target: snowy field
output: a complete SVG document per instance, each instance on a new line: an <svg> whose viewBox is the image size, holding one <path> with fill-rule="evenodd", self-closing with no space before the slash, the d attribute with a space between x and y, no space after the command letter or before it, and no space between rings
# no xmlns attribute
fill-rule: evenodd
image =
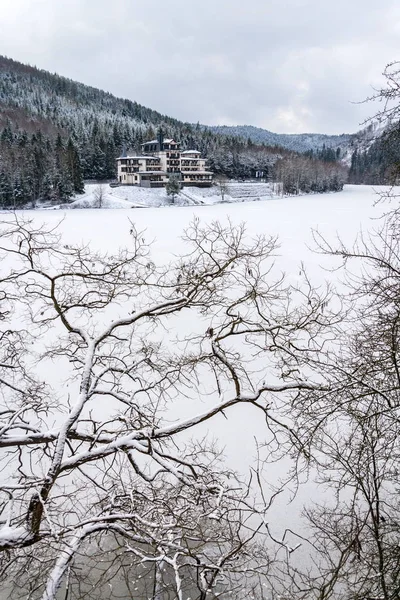
<svg viewBox="0 0 400 600"><path fill-rule="evenodd" d="M26 217L38 223L54 224L62 219L60 226L65 243L80 242L88 243L92 248L111 252L130 244L129 230L133 221L139 230L144 230L147 240L154 240L154 258L158 261L167 261L179 253L183 246L180 237L185 227L197 216L204 224L216 220L225 222L229 219L234 225L245 221L249 234L278 235L280 243L280 249L276 258L276 268L286 273L291 282L295 282L300 278L299 267L303 262L313 285L320 285L329 278L336 284L341 285L326 268L334 265L333 259L313 253L312 229L317 229L328 239L333 240L338 233L344 241L351 242L361 230L371 229L377 224L372 220L384 211L383 205L374 206L377 197L373 188L366 186L346 186L342 193L285 198L274 198L270 196L267 201L250 201L225 204L214 204L211 190L202 190L204 203L200 206L166 206L144 210L123 209L122 204L106 210L39 210L26 212ZM240 472L246 473L255 456L255 437L260 441L264 439L265 427L257 412L243 406L237 406L227 414L227 420L222 416L216 418L200 435L207 433L218 440L219 445L224 448L227 462ZM304 484L295 501L290 504L281 501L271 516L278 529L280 523L298 528L298 517L301 505L307 503L311 496L315 499L322 492L316 492L315 484L310 482ZM138 188L114 188L109 196L136 207L142 204L150 205L147 194L165 195L164 190L146 190ZM284 476L289 465L282 462L271 466L270 476L272 482ZM246 186L236 185L230 191L239 194L246 194ZM203 407L187 406L188 415L198 413ZM129 201L121 197L130 192Z"/></svg>
<svg viewBox="0 0 400 600"><path fill-rule="evenodd" d="M116 209L160 207L171 204L171 200L167 195L165 189L161 188L150 189L132 186L111 187L107 184L90 183L85 185L85 194L75 196L69 208L98 208L100 204L102 208ZM223 198L224 203L243 202L250 199L256 201L270 199L276 196L274 184L258 183L229 183ZM217 186L207 188L185 187L173 202L175 206L213 205L222 202L221 194Z"/></svg>

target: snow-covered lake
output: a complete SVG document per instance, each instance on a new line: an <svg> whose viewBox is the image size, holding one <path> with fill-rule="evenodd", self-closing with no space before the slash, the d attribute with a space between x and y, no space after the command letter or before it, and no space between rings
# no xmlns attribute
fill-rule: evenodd
<svg viewBox="0 0 400 600"><path fill-rule="evenodd" d="M27 217L39 222L57 222L63 219L61 229L67 242L85 242L96 248L111 252L130 243L130 220L141 230L145 230L146 240L154 240L153 250L155 259L168 261L172 256L178 254L183 245L181 238L182 232L196 216L204 224L216 220L226 223L228 219L234 224L245 223L249 234L278 235L281 255L277 258L277 265L293 282L298 278L300 262L304 262L307 272L316 286L330 277L323 269L334 263L329 258L321 256L312 251L314 244L311 231L316 229L332 241L338 234L344 241L351 242L362 229L369 229L374 226L373 220L385 210L382 205L374 206L378 196L373 186L352 186L348 185L343 192L294 197L265 199L261 201L253 201L197 206L163 206L154 208L55 210L39 210L26 212ZM142 190L149 194L160 190Z"/></svg>
<svg viewBox="0 0 400 600"><path fill-rule="evenodd" d="M372 207L377 197L372 186L345 186L344 192L282 198L273 198L255 202L254 201L198 206L164 206L155 208L137 209L104 209L59 210L55 211L43 210L30 211L25 214L36 221L55 222L64 217L62 228L67 238L73 241L83 240L103 249L111 250L129 243L129 220L133 221L140 229L147 228L148 238L155 238L155 247L158 253L174 253L178 250L180 234L192 219L196 216L206 223L215 220L225 221L229 218L234 223L246 222L249 233L278 234L282 245L282 266L290 272L290 265L298 264L300 260L307 260L311 264L318 263L320 257L314 257L307 247L311 240L310 232L312 228L319 228L321 232L335 235L338 231L344 238L353 237L362 226L367 226L371 217L381 213L382 209Z"/></svg>
<svg viewBox="0 0 400 600"><path fill-rule="evenodd" d="M374 189L368 186L346 186L342 193L273 199L263 201L186 207L167 206L158 208L138 209L106 209L52 211L40 210L26 213L26 217L31 218L36 222L54 223L62 219L61 228L65 243L82 242L88 243L93 248L111 252L130 243L130 221L135 223L139 230L146 230L147 240L154 240L155 259L168 261L173 255L179 254L182 244L180 237L185 228L195 216L205 223L215 220L223 222L230 219L233 224L246 223L249 234L278 235L280 243L279 255L276 260L278 268L286 273L294 283L299 276L299 266L302 261L312 282L316 285L334 276L325 269L333 265L333 259L322 256L312 251L313 242L311 230L316 228L328 239L334 240L336 234L349 243L354 240L361 229L372 229L375 223L370 220L383 212L382 205L374 206L377 196ZM227 420L220 416L209 427L209 434L217 438L220 446L224 447L228 463L245 474L255 455L254 438L262 440L265 433L264 425L257 412L239 406L230 412ZM315 496L314 484L307 484L290 507L281 502L273 517L279 522L283 517L286 526L296 524L301 504L305 503L311 494ZM288 465L280 464L271 466L271 480L283 475Z"/></svg>

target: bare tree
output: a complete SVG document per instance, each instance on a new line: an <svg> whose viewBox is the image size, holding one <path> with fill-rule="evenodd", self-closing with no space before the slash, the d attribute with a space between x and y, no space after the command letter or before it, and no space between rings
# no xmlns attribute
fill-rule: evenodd
<svg viewBox="0 0 400 600"><path fill-rule="evenodd" d="M196 220L185 233L188 254L168 265L155 265L142 233L131 227L132 247L112 256L63 242L57 229L36 228L17 219L2 227L2 295L14 311L16 322L27 323L27 332L10 330L9 322L2 329L6 342L2 366L0 443L2 458L0 549L4 551L0 577L6 578L21 558L40 562L39 581L32 597L54 600L82 546L111 533L128 541L132 555L144 562L160 561L174 571L177 595L180 568L197 569L201 598L206 598L218 579L222 568L253 535L254 527L246 537L234 531L222 548L207 562L204 554L191 554L181 540L171 543L175 554L167 553L160 520L148 522L142 532L143 521L163 500L163 486L180 485L179 498L187 498L180 513L177 507L178 497L171 494L171 505L184 530L185 510L190 511L191 494L201 498L200 506L206 520L211 521L203 502L214 508L216 495L223 501L230 496L235 506L244 492L219 481L217 487L208 464L182 449L199 425L226 413L232 406L243 404L263 415L276 453L307 453L290 413L291 403L303 393L322 388L323 380L313 381L312 366L328 326L339 317L327 313L327 297L306 286L297 291L272 272L276 239L246 239L244 227L223 227L217 222L203 229ZM172 421L166 409L184 400L186 415ZM61 376L52 383L48 373L53 364ZM148 498L150 504L141 509L142 498ZM267 502L257 515L263 520ZM186 328L188 314L193 330Z"/></svg>
<svg viewBox="0 0 400 600"><path fill-rule="evenodd" d="M282 569L280 581L289 596L302 599L393 600L399 597L400 583L400 528L398 491L400 487L399 471L400 347L400 213L396 189L388 189L380 194L379 202L390 200L391 207L371 234L361 234L353 246L340 241L332 243L316 233L315 238L319 252L337 258L339 267L345 275L346 289L341 298L347 309L334 344L327 347L325 355L319 354L319 369L328 383L324 391L316 390L292 405L293 416L309 441L311 467L326 491L324 504L309 506L306 512L311 533L306 543L314 561L311 569L296 569L289 563ZM371 98L382 102L384 107L374 118L386 125L382 143L390 154L399 129L400 72L398 63L392 63L385 68L386 85ZM394 173L399 164L393 163Z"/></svg>
<svg viewBox="0 0 400 600"><path fill-rule="evenodd" d="M399 359L400 281L399 212L396 208L391 214L386 216L380 229L371 235L361 237L353 247L347 247L344 243L335 248L319 236L318 243L322 251L339 257L348 274L349 298L353 304L347 320L343 322L340 350L329 355L325 367L330 374L332 392L326 393L322 401L319 394L311 394L309 404L303 408L308 418L318 418L319 428L314 440L314 454L321 481L333 491L331 503L307 512L315 533L315 544L322 566L319 583L314 582L319 598L335 597L340 592L344 598L382 598L392 600L398 596L400 580L400 531L398 491L400 484L398 469L399 459L399 398L400 384ZM352 263L361 261L361 270L353 270Z"/></svg>
<svg viewBox="0 0 400 600"><path fill-rule="evenodd" d="M227 195L228 191L228 179L225 175L221 174L218 175L214 177L214 184L217 188L220 196L221 196L221 201L224 202L225 200L225 196Z"/></svg>
<svg viewBox="0 0 400 600"><path fill-rule="evenodd" d="M319 555L324 558L324 568L317 586L319 599L333 597L340 592L342 598L395 600L400 594L400 528L398 491L400 486L399 466L400 354L400 213L396 189L388 189L380 194L380 201L390 200L391 206L371 235L362 234L352 247L340 242L334 245L317 235L319 250L338 257L346 273L350 300L354 302L348 321L344 323L341 350L330 358L329 367L337 379L342 379L342 388L334 397L328 394L331 404L331 411L324 410L323 427L319 429L318 448L323 481L334 490L336 501L308 513L316 533L316 545ZM383 147L390 153L394 141L398 140L400 85L400 70L398 61L385 66L385 85L369 99L381 102L383 106L373 118L386 126L383 136ZM394 161L393 170L399 169Z"/></svg>
<svg viewBox="0 0 400 600"><path fill-rule="evenodd" d="M373 94L363 102L378 102L383 107L372 116L366 122L377 121L384 124L390 123L394 124L399 121L400 115L399 99L400 95L400 61L392 61L386 65L382 73L384 80L382 88L375 89Z"/></svg>
<svg viewBox="0 0 400 600"><path fill-rule="evenodd" d="M329 493L324 503L307 508L306 512L312 534L309 539L310 552L316 562L314 568L305 574L288 566L285 573L287 587L293 597L323 600L330 598L393 600L398 597L400 581L400 529L398 492L400 485L398 465L400 460L399 445L400 337L399 333L400 313L400 265L399 208L395 208L385 215L378 229L369 235L363 234L352 247L338 241L334 245L316 233L315 238L320 252L336 257L346 276L347 290L342 299L347 306L346 317L337 329L335 344L327 347L325 356L319 354L319 369L328 383L325 390L316 390L292 405L293 415L298 421L298 426L309 440L310 462L318 480Z"/></svg>
<svg viewBox="0 0 400 600"><path fill-rule="evenodd" d="M104 187L105 186L100 183L95 188L93 192L93 196L95 201L95 208L101 208L103 207L104 197L105 196L104 191Z"/></svg>
<svg viewBox="0 0 400 600"><path fill-rule="evenodd" d="M104 185L100 184L96 186L96 187L93 194L95 201L95 207L98 208L102 208L104 200L105 193L104 192Z"/></svg>

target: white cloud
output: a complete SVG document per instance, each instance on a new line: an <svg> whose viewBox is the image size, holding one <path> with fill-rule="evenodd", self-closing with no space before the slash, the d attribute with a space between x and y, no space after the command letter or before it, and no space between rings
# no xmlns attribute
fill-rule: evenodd
<svg viewBox="0 0 400 600"><path fill-rule="evenodd" d="M372 86L379 83L381 71L386 63L399 57L400 11L397 0L337 0L333 3L320 0L203 0L199 2L184 0L149 0L142 2L135 0L67 0L4 0L0 15L0 53L102 88L181 119L194 122L251 124L285 132L304 130L327 132L354 131L371 111L371 107L350 103L368 96Z"/></svg>

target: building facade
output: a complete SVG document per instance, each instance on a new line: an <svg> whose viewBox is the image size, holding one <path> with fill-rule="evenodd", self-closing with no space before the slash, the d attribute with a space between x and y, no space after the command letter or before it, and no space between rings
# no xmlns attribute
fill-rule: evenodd
<svg viewBox="0 0 400 600"><path fill-rule="evenodd" d="M143 187L164 187L171 176L179 179L182 185L189 186L210 187L213 182L213 173L207 169L206 160L200 156L200 152L196 150L181 151L179 143L172 139L164 139L163 135L159 134L158 139L149 141L141 145L142 152L140 156L122 156L117 159L118 175L118 182L123 185L135 185Z"/></svg>

